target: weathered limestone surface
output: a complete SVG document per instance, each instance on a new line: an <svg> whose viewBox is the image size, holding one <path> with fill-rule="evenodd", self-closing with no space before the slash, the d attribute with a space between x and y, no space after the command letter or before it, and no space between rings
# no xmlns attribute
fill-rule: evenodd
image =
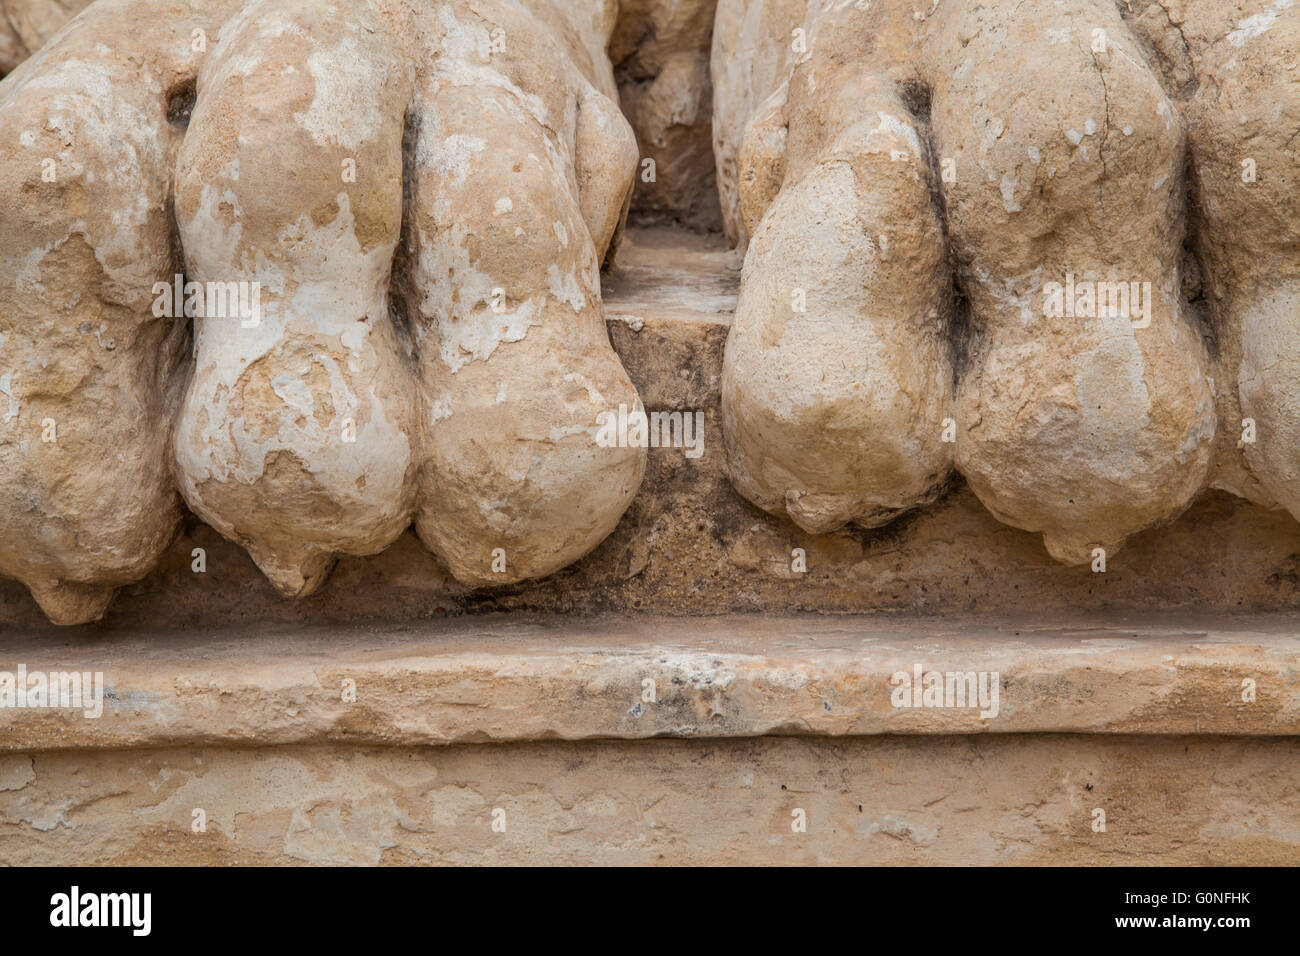
<svg viewBox="0 0 1300 956"><path fill-rule="evenodd" d="M632 218L641 223L677 223L695 230L719 230L722 222L715 179L712 146L712 88L709 63L716 0L620 0L618 24L609 44L623 110L636 133L642 164L649 158L654 164L652 180L643 166L639 171L632 203Z"/></svg>
<svg viewBox="0 0 1300 956"><path fill-rule="evenodd" d="M722 222L715 183L712 147L712 91L709 67L712 29L716 0L618 0L616 29L608 44L617 79L620 106L635 130L641 157L655 160L657 175L651 180L638 179L631 212L640 221L674 222L696 230L720 230ZM90 0L0 0L0 77L44 44L65 22L89 4Z"/></svg>
<svg viewBox="0 0 1300 956"><path fill-rule="evenodd" d="M91 619L128 582L100 626L52 629L22 583L0 579L0 670L103 671L105 714L0 707L0 863L823 863L1300 864L1300 696L1300 528L1295 513L1295 175L1294 14L1286 2L1157 2L1030 4L867 4L872 21L803 0L717 0L712 111L705 67L712 1L603 3L366 1L339 18L315 2L192 0L163 28L145 0L100 0L113 25L64 35L0 91L0 228L0 481L0 573L21 576L56 621ZM1164 307L1143 330L1116 323L1030 334L1017 321L1026 276L1061 268L1095 276L1147 271ZM638 402L703 418L701 457L670 447L538 460L538 448L575 449L574 420ZM190 278L258 278L265 311L253 332L200 320L197 344L149 309L150 283L183 265ZM635 158L655 157L658 177L630 200L642 217L708 228L719 215L705 160L712 125L727 237L749 251L738 305L739 258L709 238L633 228L600 288L596 265L621 232ZM914 668L997 674L998 710L894 707L891 676ZM49 38L75 2L0 0L0 74ZM1061 497L1132 537L1101 575L1055 562L1087 547ZM1098 418L1047 380L1072 361L1094 370L1088 393L1119 408ZM484 528L508 545L508 573L484 572ZM252 480L229 495L210 485L215 461ZM1126 456L1141 482L1088 483ZM93 41L145 45L128 70ZM1248 415L1271 440L1239 446L1234 422ZM1183 429L1196 439L1176 466L1162 447ZM61 175L44 193L36 156L49 153ZM774 612L913 611L859 619ZM35 444L43 416L57 422L54 448ZM201 60L191 55L195 22L212 38ZM1184 134L1195 204L1180 190ZM1089 51L1093 23L1104 24L1110 52ZM961 423L956 444L934 442L949 416ZM1180 251L1182 216L1189 216L1197 256ZM359 178L341 192L334 177L350 158ZM332 439L345 420L360 426L354 443ZM1202 434L1212 391L1219 430ZM525 579L591 552L543 582ZM242 472L249 450L273 467ZM15 418L28 443L5 441Z"/></svg>
<svg viewBox="0 0 1300 956"><path fill-rule="evenodd" d="M64 24L88 5L92 0L0 0L0 77L4 76L47 42Z"/></svg>
<svg viewBox="0 0 1300 956"><path fill-rule="evenodd" d="M1219 416L1230 426L1220 430L1212 484L1264 504L1281 506L1300 518L1300 419L1296 386L1300 376L1295 340L1300 327L1300 147L1300 80L1292 64L1300 39L1300 16L1290 3L1230 4L1193 0L1181 4L1135 3L1132 24L1183 104L1190 152L1192 230L1201 266L1199 286L1217 354L1216 375L1223 383ZM1243 444L1237 423L1249 419L1265 439Z"/></svg>
<svg viewBox="0 0 1300 956"><path fill-rule="evenodd" d="M786 734L820 736L1059 733L1290 736L1300 735L1300 658L1293 623L1275 616L1255 617L1248 626L1198 617L1156 623L1010 622L994 625L951 619L888 621L772 616L619 619L607 615L586 622L558 616L463 618L404 628L268 628L125 632L107 639L75 638L55 646L43 634L5 640L0 670L103 672L104 715L89 720L78 709L0 709L0 751L285 744L428 745L561 739L728 738ZM896 708L892 677L920 665L924 671L998 674L998 697L989 708ZM343 694L348 681L355 686L355 701Z"/></svg>
<svg viewBox="0 0 1300 956"><path fill-rule="evenodd" d="M761 64L756 71L716 71L719 183L725 201L753 236L724 372L723 408L732 478L745 497L814 531L852 521L869 527L936 495L950 457L985 506L1008 525L1040 533L1052 557L1070 565L1110 558L1134 533L1173 521L1208 486L1292 510L1300 444L1292 340L1298 310L1295 200L1300 89L1290 64L1300 28L1300 8L1284 2L1141 4L1133 11L1108 1L943 3L926 12L910 2L810 5L799 25L783 3L756 1L720 7L714 57ZM719 28L726 16L763 29ZM1195 258L1185 250L1189 208ZM734 134L747 107L740 146Z"/></svg>
<svg viewBox="0 0 1300 956"><path fill-rule="evenodd" d="M382 551L410 524L459 581L482 584L545 576L590 551L616 524L642 479L644 449L598 445L599 415L640 402L606 335L597 273L627 210L637 155L604 50L615 21L612 1L486 0L430 4L383 0L338 7L325 2L191 0L162 15L148 0L102 0L0 85L0 381L9 406L0 420L0 571L26 582L53 621L72 624L101 618L116 586L142 577L169 543L180 516L177 487L194 513L244 547L280 592L295 597L318 589L338 556ZM199 285L257 284L258 304L234 314L197 316L192 369L184 324L158 314L158 295L181 273Z"/></svg>
<svg viewBox="0 0 1300 956"><path fill-rule="evenodd" d="M783 83L794 60L801 55L795 52L793 31L802 26L809 0L719 0L714 24L711 69L714 90L713 107L713 148L716 162L718 191L725 234L732 246L744 249L750 238L741 209L741 192L739 188L739 156L746 127L765 99Z"/></svg>
<svg viewBox="0 0 1300 956"><path fill-rule="evenodd" d="M723 423L732 478L740 493L766 511L786 515L811 532L833 531L850 521L871 528L936 497L949 474L953 446L942 441L944 420L951 416L953 374L945 336L952 310L943 228L930 200L935 184L915 129L897 117L907 115L894 83L847 68L805 76L803 64L758 110L741 149L741 206L751 238L723 371ZM847 58L830 47L865 42L860 33L811 40L837 64Z"/></svg>
<svg viewBox="0 0 1300 956"><path fill-rule="evenodd" d="M479 617L408 629L124 632L93 640L65 630L59 643L37 635L6 641L0 667L103 670L107 698L97 720L62 711L0 710L0 860L7 863L643 863L1097 863L1293 865L1300 861L1299 704L1294 693L1300 662L1291 621L1258 617L1249 625L982 625L749 616L694 620ZM942 671L997 672L997 714L984 718L971 709L895 709L891 676L916 665ZM807 833L790 829L795 810L806 815ZM1092 830L1096 808L1106 812L1105 833ZM505 812L506 833L491 830L498 809Z"/></svg>
<svg viewBox="0 0 1300 956"><path fill-rule="evenodd" d="M16 864L393 864L807 864L1290 865L1300 862L1300 801L1293 773L1300 750L1295 738L1100 738L1048 735L1026 737L787 739L530 744L416 749L312 747L0 755L0 860ZM793 812L805 812L808 832L792 833ZM1092 831L1097 808L1106 811L1106 832ZM496 809L505 811L505 833L491 829ZM205 811L206 831L193 832L196 808Z"/></svg>
<svg viewBox="0 0 1300 956"><path fill-rule="evenodd" d="M148 156L151 137L171 151L144 179L121 187L160 195L174 189L194 275L239 273L238 263L254 252L263 263L248 274L315 274L310 288L331 290L329 308L317 308L297 293L268 291L263 325L249 337L200 321L199 370L187 386L184 334L146 314L139 290L154 275L98 278L99 296L81 295L87 272L103 270L90 248L49 236L39 295L17 291L35 279L16 264L9 355L41 356L49 335L70 337L54 350L60 361L7 378L8 400L19 404L7 428L21 428L19 457L8 456L13 499L30 503L42 485L55 497L8 511L3 566L25 578L61 621L88 620L102 613L113 585L138 579L161 559L154 576L135 591L134 612L150 608L160 621L201 620L210 599L255 619L372 620L382 608L402 620L436 609L651 607L686 612L773 606L862 611L877 608L1291 606L1296 598L1293 525L1281 515L1233 505L1214 494L1145 542L1137 561L1114 556L1115 535L1174 518L1202 485L1246 495L1265 506L1286 501L1290 419L1284 324L1293 309L1274 308L1274 318L1253 323L1255 345L1236 318L1247 302L1282 302L1272 291L1233 292L1286 280L1290 220L1236 243L1229 219L1267 220L1268 208L1289 209L1285 144L1243 139L1257 146L1263 175L1251 185L1205 179L1232 157L1231 135L1196 168L1212 201L1195 208L1193 233L1212 269L1169 252L1169 228L1126 230L1114 243L1099 240L1093 224L1105 210L1130 216L1156 193L1165 204L1142 215L1157 224L1178 220L1178 200L1165 178L1160 190L1134 189L1140 200L1118 202L1130 171L1166 160L1158 144L1125 154L1143 127L1125 123L1107 134L1046 109L1019 111L1026 129L1009 128L986 150L963 140L963 121L985 101L983 92L942 85L954 75L1011 75L1044 66L1035 58L1010 70L947 63L945 50L1000 63L996 47L954 43L975 27L950 13L891 22L900 10L877 4L872 71L855 66L864 20L825 20L820 7L804 20L801 4L722 2L716 14L714 68L722 128L767 98L746 148L730 139L750 175L739 195L754 226L770 211L773 224L752 250L731 364L720 380L717 355L727 335L734 273L725 256L650 232L607 280L609 294L623 301L609 318L610 336L651 407L704 413L706 454L697 460L654 448L648 485L610 540L572 574L533 586L494 587L588 550L612 524L631 496L639 449L599 449L609 453L613 473L581 453L556 458L581 474L546 469L555 486L573 493L532 506L533 485L516 485L529 442L505 442L520 453L516 464L477 436L492 433L502 383L532 376L568 382L552 410L561 420L576 406L595 412L590 390L564 378L580 365L544 371L520 351L526 343L500 342L487 359L450 374L446 361L425 361L444 333L419 286L448 290L436 282L417 230L403 246L395 215L438 206L441 186L429 178L407 198L381 185L407 176L390 115L385 150L360 151L379 191L356 187L325 227L315 223L338 203L305 195L308 219L289 221L275 180L275 154L257 145L253 115L242 117L216 73L203 81L209 98L190 104L186 71L221 70L221 0L203 6L214 19L213 46L200 65L165 58L189 59L189 21L178 20L158 64L166 83L140 89L152 117L135 124L141 142L127 145ZM1245 29L1238 14L1197 18L1195 31L1162 8L1138 8L1125 24L1102 5L1089 14L1107 23L1110 60L1078 51L1091 75L1117 96L1100 105L1159 115L1171 103L1173 127L1187 126L1192 157L1201 141L1212 146L1220 76L1236 76L1244 91L1268 82L1276 38L1288 36L1293 13L1264 14ZM1028 335L996 304L1002 266L980 266L983 257L1027 265L1052 253L1067 270L1075 260L1138 263L1184 275L1176 310L1147 329L1118 328L1111 319L1055 325L1059 334ZM572 61L588 64L577 81L613 93L614 72L602 53L605 36L643 76L682 52L704 29L703 6L628 5L618 26L602 6L583 22L566 51ZM1095 175L1096 209L1066 204L1090 190L1016 199L1021 182L1010 186L1010 203L1043 202L1050 236L1023 248L1005 236L1022 235L1029 207L1012 212L1000 181L962 175L981 162L992 168L1017 135L1061 148L1050 183ZM298 595L317 589L337 552L349 584L319 602L280 607L246 577L247 563L215 540L177 503L164 427L182 407L178 475L192 511L247 548L279 588ZM228 249L216 237L226 233L188 217L204 200L207 167L223 160L221 123L239 114L244 144L240 178L221 186L253 215L258 200L267 202ZM1006 522L1045 531L1050 551L1087 560L1094 545L1110 552L1106 576L1045 568L1040 551L971 509L971 493L947 475L954 458L979 499ZM75 46L76 31L7 82L9 108L66 94L31 78ZM145 269L165 275L175 264L158 207L144 209L136 227ZM521 521L495 520L469 489L495 468L514 494ZM323 327L356 325L355 358L344 364L307 358L327 354L300 314ZM797 523L769 522L738 502L719 480L720 437L732 443L732 478L749 499ZM282 411L227 435L213 431L214 408L232 415L265 399ZM574 143L574 173L591 196L602 172L632 159L576 162L602 153ZM330 246L326 241L341 218L376 227L377 246ZM568 209L598 235L617 229L617 201ZM1096 357L1100 419L1079 402L1081 356ZM267 337L279 342L244 375L222 386L245 344ZM1218 406L1213 462L1206 439L1169 451L1179 436L1204 437L1206 390L1214 384ZM1252 446L1229 440L1244 395L1262 438ZM377 268L371 294L337 288L335 265L344 272ZM346 150L305 139L294 148L329 170ZM36 621L9 584L0 585L4 620ZM442 564L412 548L402 528L415 508L417 530L441 554ZM462 417L444 418L447 380L473 394ZM1061 30L1039 37L1028 20L1016 48L1036 58ZM592 369L581 376L615 408L620 394L636 406L631 384L603 389ZM27 243L60 219L31 204L40 226L15 230L11 242ZM1129 358L1146 370L1130 382L1136 390L1122 402L1117 371ZM95 432L69 427L61 406L76 406L99 424ZM946 291L950 272L972 296L974 335L961 299ZM203 597L195 607L175 606L159 593L172 586ZM791 23L805 24L805 54L789 63ZM546 272L547 242L518 271L535 277ZM302 225L325 244L294 242L265 252ZM491 569L491 540L507 539L505 573ZM130 490L110 501L97 493L107 473ZM45 419L57 422L58 444L36 446ZM860 528L888 522L882 531L821 534L848 521ZM241 481L200 480L223 461ZM959 176L943 183L938 162L952 151ZM64 218L78 210L74 183L49 184L67 191ZM545 423L512 413L517 429L536 435ZM810 312L793 310L791 285L811 296ZM193 549L202 546L215 565L192 571ZM490 294L468 306L491 325ZM398 243L394 282L386 283L386 251ZM1052 377L1074 367L1072 399ZM372 52L369 60L403 56L403 44ZM428 76L462 69L450 54ZM403 24L401 3L374 12ZM1194 564L1213 553L1214 571L1197 576ZM1137 444L1113 441L1122 419ZM366 581L367 595L343 599L347 587ZM1087 146L1104 139L1106 170ZM1210 542L1237 542L1230 562ZM856 220L884 223L879 231L848 229ZM410 320L390 325L381 314L392 307ZM810 558L807 574L795 570L795 548ZM349 557L392 547L372 563ZM406 130L407 152L419 154L417 133ZM253 477L245 458L274 466ZM353 443L341 441L347 424L361 426ZM1158 255L1125 244L1164 243ZM35 307L46 324L18 321ZM731 383L718 415L718 382ZM266 119L267 137L280 127L280 115ZM618 379L612 356L595 359ZM1079 327L1099 333L1085 349ZM941 441L951 418L957 441ZM801 77L792 92L781 71ZM539 396L518 397L536 413ZM415 605L391 606L397 593Z"/></svg>
<svg viewBox="0 0 1300 956"><path fill-rule="evenodd" d="M728 479L722 447L720 392L723 351L736 298L737 273L721 240L633 230L620 248L618 266L605 280L609 335L648 409L703 412L703 457L688 460L681 448L650 448L645 482L632 506L607 541L573 567L542 581L475 590L455 582L409 530L379 556L342 559L326 587L299 601L284 601L241 550L189 515L179 536L144 580L125 588L104 619L109 627L192 627L270 621L286 623L415 622L437 614L471 611L657 611L670 614L712 614L730 611L906 611L943 614L1074 613L1193 611L1202 613L1300 609L1300 526L1284 511L1271 511L1218 491L1207 493L1172 525L1135 536L1101 574L1055 563L1036 536L998 523L958 479L934 503L875 530L847 526L826 535L807 532L788 520L766 515L740 497ZM42 628L46 620L21 585L0 578L0 621L14 628ZM794 571L795 548L805 550L807 572ZM194 548L203 548L207 570L196 574Z"/></svg>

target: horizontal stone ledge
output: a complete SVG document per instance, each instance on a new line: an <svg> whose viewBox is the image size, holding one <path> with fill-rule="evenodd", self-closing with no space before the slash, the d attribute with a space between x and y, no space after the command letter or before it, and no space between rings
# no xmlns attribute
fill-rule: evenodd
<svg viewBox="0 0 1300 956"><path fill-rule="evenodd" d="M0 650L0 672L103 672L103 716L88 719L79 709L0 708L0 751L344 742L386 745L425 745L561 739L720 738L791 735L1038 733L1300 735L1300 641L1284 619L1256 619L1248 626L1095 622L1014 625L872 617L577 618L476 616L440 619L414 628L132 632L95 639L36 635L7 640ZM894 707L894 674L922 672L997 674L997 714L984 718L977 707Z"/></svg>

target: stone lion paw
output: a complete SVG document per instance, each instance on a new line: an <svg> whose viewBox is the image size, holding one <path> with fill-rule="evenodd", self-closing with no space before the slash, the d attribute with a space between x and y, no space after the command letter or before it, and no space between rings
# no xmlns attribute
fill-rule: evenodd
<svg viewBox="0 0 1300 956"><path fill-rule="evenodd" d="M1300 80L1294 68L1295 51L1300 48L1300 6L1274 0L1235 5L1196 0L1186 5L1177 24L1152 3L1136 22L1154 49L1164 48L1171 34L1181 41L1168 72L1191 78L1184 88L1191 188L1196 200L1190 210L1203 276L1203 298L1214 332L1216 379L1221 381L1220 429L1211 484L1267 506L1282 506L1300 520L1300 354L1294 344L1300 339Z"/></svg>
<svg viewBox="0 0 1300 956"><path fill-rule="evenodd" d="M583 556L610 532L634 496L644 470L644 449L596 446L599 412L640 402L605 333L598 272L625 214L636 164L635 138L617 108L605 43L613 26L611 3L506 0L418 3L411 0L188 0L163 19L147 0L100 0L0 87L0 442L0 571L26 582L51 618L64 624L98 618L116 586L141 577L173 536L183 499L202 520L245 547L280 592L297 596L318 588L338 555L380 552L410 524L459 580L478 586L543 576ZM195 320L192 352L177 313L182 297Z"/></svg>
<svg viewBox="0 0 1300 956"><path fill-rule="evenodd" d="M724 115L715 121L720 177L734 180L729 232L751 236L724 372L724 421L732 480L745 497L814 531L880 522L935 495L951 462L997 519L1040 534L1053 558L1074 565L1115 550L1132 534L1175 518L1209 484L1280 501L1300 515L1295 350L1284 347L1298 321L1295 164L1300 88L1284 66L1295 47L1300 6L1259 2L1240 17L1181 3L1209 35L1182 50L1184 80L1157 55L1139 10L1125 18L1112 0L916 4L912 2L738 4L723 0L718 21L760 26L752 75L774 74L772 93L748 113L739 144ZM1200 206L1191 214L1220 331L1209 350L1200 306L1189 305L1188 158ZM1243 149L1271 170L1267 188L1240 190ZM1244 416L1269 436L1239 448L1237 421ZM744 104L748 97L721 90L718 102Z"/></svg>

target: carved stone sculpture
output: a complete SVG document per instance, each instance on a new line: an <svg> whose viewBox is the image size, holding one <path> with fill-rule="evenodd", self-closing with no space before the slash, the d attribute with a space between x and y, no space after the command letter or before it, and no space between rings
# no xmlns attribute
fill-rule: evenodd
<svg viewBox="0 0 1300 956"><path fill-rule="evenodd" d="M143 576L173 535L181 509L177 489L197 516L245 547L279 591L304 596L320 585L337 555L379 552L410 524L462 582L487 585L546 575L584 555L611 531L641 482L645 450L597 446L598 414L640 402L606 336L597 273L626 212L636 161L635 138L619 111L605 44L614 26L615 3L508 0L420 3L404 0L192 0L167 7L143 0L101 0L0 86L0 573L25 581L53 621L71 623L99 618L117 586ZM180 299L196 314L192 361Z"/></svg>
<svg viewBox="0 0 1300 956"><path fill-rule="evenodd" d="M1260 0L1223 10L1213 2L1178 4L1180 22L1197 26L1181 43L1165 3L1123 15L1111 0L955 3L809 3L801 21L782 2L723 2L718 17L768 26L753 38L755 74L773 75L757 92L719 91L715 126L725 147L738 125L735 104L754 101L733 168L720 148L718 176L724 197L734 188L750 244L724 371L723 400L730 470L737 489L756 504L814 531L880 523L935 496L953 463L991 512L1008 525L1040 533L1051 556L1070 565L1088 562L1146 528L1172 520L1210 483L1300 512L1298 382L1293 333L1299 314L1295 129L1300 87L1286 63L1300 36L1300 7ZM1190 209L1210 306L1195 305L1198 262L1184 247ZM1268 174L1243 184L1246 157Z"/></svg>

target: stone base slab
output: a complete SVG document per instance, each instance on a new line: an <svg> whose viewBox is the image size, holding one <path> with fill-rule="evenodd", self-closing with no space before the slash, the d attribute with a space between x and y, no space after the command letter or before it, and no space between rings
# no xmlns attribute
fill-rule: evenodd
<svg viewBox="0 0 1300 956"><path fill-rule="evenodd" d="M580 619L474 615L410 628L118 633L98 639L33 635L5 641L0 669L102 671L107 692L102 717L62 710L0 709L0 863L300 864L381 863L1271 864L1300 864L1300 644L1283 618L1254 618L1248 626L1086 620L993 625L935 620L749 615L707 618ZM923 671L996 673L998 714L985 719L972 707L895 708L891 678L919 666Z"/></svg>
<svg viewBox="0 0 1300 956"><path fill-rule="evenodd" d="M1294 865L1300 862L1300 742L1293 738L994 735L974 736L552 742L427 748L308 746L72 752L0 755L0 861L12 864L773 864L815 864ZM794 832L800 810L806 830Z"/></svg>

